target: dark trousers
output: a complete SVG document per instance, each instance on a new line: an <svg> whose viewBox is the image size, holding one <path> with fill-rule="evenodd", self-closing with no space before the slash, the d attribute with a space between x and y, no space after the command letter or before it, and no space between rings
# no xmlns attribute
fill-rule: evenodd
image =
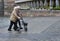
<svg viewBox="0 0 60 41"><path fill-rule="evenodd" d="M21 28L21 24L19 19L17 19L17 22L19 26L19 28Z"/></svg>
<svg viewBox="0 0 60 41"><path fill-rule="evenodd" d="M14 25L14 30L16 30L18 28L17 23L17 22L10 21L10 25L8 29L11 30L13 25Z"/></svg>

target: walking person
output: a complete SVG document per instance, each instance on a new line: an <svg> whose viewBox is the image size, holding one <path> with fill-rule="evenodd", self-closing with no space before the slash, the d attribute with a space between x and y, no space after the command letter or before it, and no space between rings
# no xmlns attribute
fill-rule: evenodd
<svg viewBox="0 0 60 41"><path fill-rule="evenodd" d="M16 20L18 21L16 21L19 26L17 30L18 31L21 29L23 29L21 25L21 22L20 21L22 17L22 13L21 15L20 11L17 11L17 15L21 18ZM14 28L15 30L15 25Z"/></svg>
<svg viewBox="0 0 60 41"><path fill-rule="evenodd" d="M19 12L20 6L16 6L18 7L14 7L14 9L11 14L10 19L10 25L8 29L8 31L11 31L13 24L14 26L14 30L16 30L18 28L17 23L17 19L21 19L20 18L17 13L18 10Z"/></svg>

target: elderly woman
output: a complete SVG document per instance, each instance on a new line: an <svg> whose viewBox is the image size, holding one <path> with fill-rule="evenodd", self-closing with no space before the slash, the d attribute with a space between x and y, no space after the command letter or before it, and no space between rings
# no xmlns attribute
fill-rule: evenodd
<svg viewBox="0 0 60 41"><path fill-rule="evenodd" d="M17 19L20 19L20 17L17 12L19 11L20 7L21 6L18 6L14 7L14 9L11 14L10 19L10 25L8 29L8 31L11 31L13 24L14 26L14 30L16 30L18 28L17 23Z"/></svg>

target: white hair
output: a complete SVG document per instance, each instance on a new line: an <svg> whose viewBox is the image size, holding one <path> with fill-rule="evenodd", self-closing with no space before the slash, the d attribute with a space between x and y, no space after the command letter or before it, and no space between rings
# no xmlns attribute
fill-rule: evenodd
<svg viewBox="0 0 60 41"><path fill-rule="evenodd" d="M20 6L16 6L15 8L14 6L14 11L16 9L20 9L21 7Z"/></svg>

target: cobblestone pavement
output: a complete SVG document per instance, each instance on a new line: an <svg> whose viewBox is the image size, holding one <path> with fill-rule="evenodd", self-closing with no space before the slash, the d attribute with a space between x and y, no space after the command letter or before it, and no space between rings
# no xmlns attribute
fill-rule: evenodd
<svg viewBox="0 0 60 41"><path fill-rule="evenodd" d="M31 18L33 17L24 18L25 21L28 22L28 31L26 33L23 28L21 31L21 32L14 31L13 28L11 32L10 32L7 30L9 26L9 18L5 17L0 17L0 41L60 41L60 17L35 17Z"/></svg>

